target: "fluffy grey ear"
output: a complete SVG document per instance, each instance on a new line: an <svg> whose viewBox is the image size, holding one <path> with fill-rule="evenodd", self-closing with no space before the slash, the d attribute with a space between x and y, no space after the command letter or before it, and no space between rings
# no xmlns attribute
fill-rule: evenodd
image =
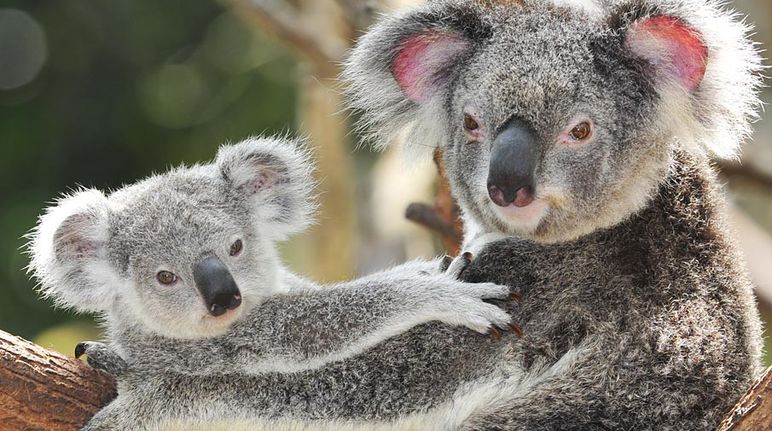
<svg viewBox="0 0 772 431"><path fill-rule="evenodd" d="M215 162L226 181L239 193L249 200L251 208L256 217L255 222L259 230L277 240L283 239L290 234L303 230L312 220L311 216L316 207L312 197L316 184L312 177L313 164L308 150L304 149L302 144L274 138L251 138L234 145L225 145L220 148Z"/></svg>
<svg viewBox="0 0 772 431"><path fill-rule="evenodd" d="M82 190L59 200L55 206L48 208L40 218L38 224L29 235L30 239L28 249L31 259L28 269L40 281L40 289L44 297L51 297L58 306L74 309L85 312L95 312L107 310L114 300L117 278L108 262L107 250L109 210L107 199L99 190Z"/></svg>
<svg viewBox="0 0 772 431"><path fill-rule="evenodd" d="M748 38L749 29L735 13L726 9L722 0L631 0L619 4L610 17L610 26L623 40L623 45L629 55L643 61L646 65L644 72L660 95L662 120L682 142L720 157L731 157L736 155L740 145L751 131L750 121L756 117L760 105L758 91L762 81L760 57L753 42Z"/></svg>
<svg viewBox="0 0 772 431"><path fill-rule="evenodd" d="M442 107L453 81L463 62L471 56L475 47L490 35L490 25L485 21L483 7L479 2L434 2L424 7L390 17L377 24L360 39L348 59L343 75L352 108L361 110L363 115L360 125L367 136L379 146L387 145L405 130L407 141L426 146L438 145L443 131L437 129L443 125L444 111Z"/></svg>

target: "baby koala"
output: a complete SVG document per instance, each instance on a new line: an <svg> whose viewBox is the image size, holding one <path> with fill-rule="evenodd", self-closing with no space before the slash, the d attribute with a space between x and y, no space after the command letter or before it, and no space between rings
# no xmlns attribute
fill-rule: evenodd
<svg viewBox="0 0 772 431"><path fill-rule="evenodd" d="M82 190L63 198L45 212L30 237L31 271L38 279L43 296L53 298L57 306L98 313L104 320L111 348L133 366L169 366L168 371L202 374L217 372L298 372L355 355L391 337L430 320L465 326L481 333L515 328L508 313L485 300L509 299L510 288L490 283L465 284L453 277L464 268L462 264L443 274L437 262L413 262L359 279L322 288L289 272L279 260L276 243L307 226L315 206L311 197L314 189L308 152L297 144L274 138L256 138L221 147L213 163L177 168L106 194L96 190ZM109 360L109 349L98 343L83 343L75 352L90 354L97 365L119 374L124 364Z"/></svg>

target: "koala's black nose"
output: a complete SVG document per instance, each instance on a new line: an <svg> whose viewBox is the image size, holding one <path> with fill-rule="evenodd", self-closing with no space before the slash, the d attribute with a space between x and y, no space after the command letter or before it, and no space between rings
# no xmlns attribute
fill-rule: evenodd
<svg viewBox="0 0 772 431"><path fill-rule="evenodd" d="M513 117L499 129L491 148L491 156L487 186L490 199L497 205L505 207L513 204L518 207L528 206L533 200L534 190L534 172L538 155L538 145L535 131L526 122L518 118Z"/></svg>
<svg viewBox="0 0 772 431"><path fill-rule="evenodd" d="M220 259L213 255L209 255L194 265L193 272L193 278L204 300L210 314L214 316L219 316L223 314L228 310L237 308L241 303L241 295L236 283L231 274L227 268Z"/></svg>

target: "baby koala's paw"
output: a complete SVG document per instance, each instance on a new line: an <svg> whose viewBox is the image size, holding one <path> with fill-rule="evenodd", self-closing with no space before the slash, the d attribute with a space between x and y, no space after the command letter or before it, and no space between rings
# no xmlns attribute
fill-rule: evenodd
<svg viewBox="0 0 772 431"><path fill-rule="evenodd" d="M465 283L457 282L454 292L448 292L440 309L443 313L442 321L451 324L465 326L479 333L487 333L498 339L503 333L512 332L518 335L523 335L520 327L512 321L512 317L504 309L488 301L506 301L517 300L517 295L510 293L509 287L492 283Z"/></svg>
<svg viewBox="0 0 772 431"><path fill-rule="evenodd" d="M438 304L435 309L440 315L439 320L449 324L464 326L481 333L491 334L495 338L500 338L503 333L512 332L522 336L521 328L513 322L511 316L503 309L495 304L519 299L519 295L511 292L509 287L492 283L465 283L458 280L471 262L472 258L471 253L465 253L451 261L446 271L442 276L444 280L442 292L437 299Z"/></svg>
<svg viewBox="0 0 772 431"><path fill-rule="evenodd" d="M122 375L128 368L126 361L111 348L106 344L98 342L92 342L86 341L78 344L75 349L75 357L80 358L83 354L87 355L87 362L93 368L104 371L116 377Z"/></svg>

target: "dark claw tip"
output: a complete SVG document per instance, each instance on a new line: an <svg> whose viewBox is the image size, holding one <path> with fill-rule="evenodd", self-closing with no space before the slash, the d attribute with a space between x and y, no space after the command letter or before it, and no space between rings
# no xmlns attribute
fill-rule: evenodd
<svg viewBox="0 0 772 431"><path fill-rule="evenodd" d="M523 298L522 297L519 293L511 292L510 294L510 298L515 301L519 301Z"/></svg>
<svg viewBox="0 0 772 431"><path fill-rule="evenodd" d="M509 326L509 330L514 333L519 337L522 337L523 335L523 331L521 327L519 325L515 324L510 324Z"/></svg>
<svg viewBox="0 0 772 431"><path fill-rule="evenodd" d="M85 343L81 342L76 345L74 353L75 354L75 358L80 358L84 353L85 355L86 347Z"/></svg>
<svg viewBox="0 0 772 431"><path fill-rule="evenodd" d="M490 328L489 333L495 340L500 340L502 337L502 333L500 329L494 326Z"/></svg>

